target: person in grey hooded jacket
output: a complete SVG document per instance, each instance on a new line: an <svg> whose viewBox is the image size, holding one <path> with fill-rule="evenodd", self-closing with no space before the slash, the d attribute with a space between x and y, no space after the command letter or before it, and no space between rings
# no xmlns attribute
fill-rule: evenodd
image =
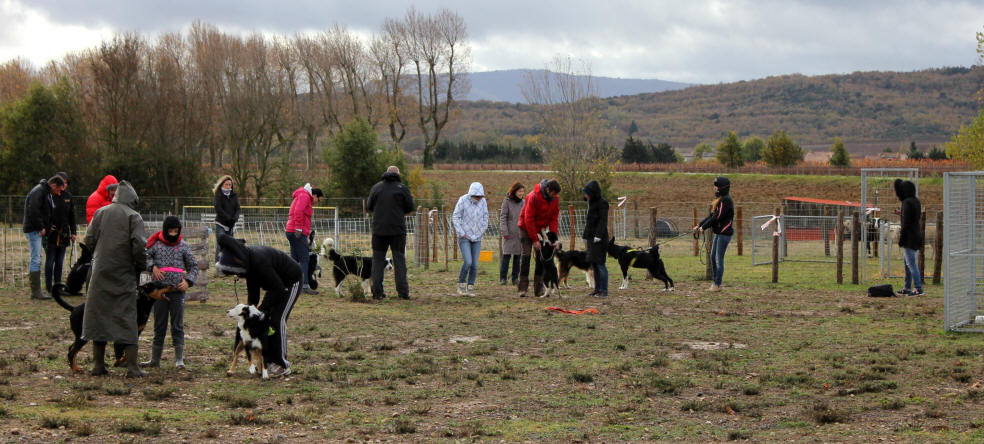
<svg viewBox="0 0 984 444"><path fill-rule="evenodd" d="M462 253L463 264L459 273L458 286L458 295L474 296L474 286L477 275L479 256L483 237L488 225L489 214L482 184L474 181L470 186L467 194L460 196L452 215L452 220L458 239L459 248Z"/></svg>

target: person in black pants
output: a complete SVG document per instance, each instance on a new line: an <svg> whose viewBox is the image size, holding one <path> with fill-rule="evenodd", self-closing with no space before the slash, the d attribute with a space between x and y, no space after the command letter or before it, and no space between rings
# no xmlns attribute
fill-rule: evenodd
<svg viewBox="0 0 984 444"><path fill-rule="evenodd" d="M232 177L228 175L223 175L216 183L213 190L213 204L215 212L215 217L214 221L216 237L217 242L219 234L234 235L235 226L239 219L241 214L241 208L238 201L238 197L234 190ZM216 242L215 260L218 261L220 252L220 248Z"/></svg>
<svg viewBox="0 0 984 444"><path fill-rule="evenodd" d="M75 219L75 211L72 196L67 190L69 180L66 172L59 172L55 174L64 180L64 187L58 192L53 191L51 195L53 206L49 230L47 232L47 244L45 250L44 276L46 293L50 294L53 284L62 282L63 263L66 250L76 239L77 231Z"/></svg>
<svg viewBox="0 0 984 444"><path fill-rule="evenodd" d="M372 229L372 243L373 257L371 277L372 284L371 288L373 299L383 299L385 296L382 283L387 249L391 249L396 290L399 297L403 299L410 299L405 255L406 233L405 216L414 211L414 201L408 188L401 182L399 169L395 166L390 166L382 176L380 181L371 188L367 202L367 209L373 212Z"/></svg>
<svg viewBox="0 0 984 444"><path fill-rule="evenodd" d="M287 357L287 333L286 324L300 291L301 281L301 269L297 262L284 252L268 246L248 246L228 235L220 234L218 242L221 249L220 259L216 265L217 270L222 274L244 277L247 282L247 303L256 307L270 318L273 331L268 344L263 350L264 359L267 364L267 371L272 378L291 374L291 364ZM267 292L260 303L260 289Z"/></svg>
<svg viewBox="0 0 984 444"><path fill-rule="evenodd" d="M609 205L608 201L603 197L600 185L596 180L590 180L582 190L588 203L588 208L585 225L582 235L586 248L588 262L592 265L594 283L595 283L594 291L587 296L604 298L608 296L607 246L609 237L608 225Z"/></svg>

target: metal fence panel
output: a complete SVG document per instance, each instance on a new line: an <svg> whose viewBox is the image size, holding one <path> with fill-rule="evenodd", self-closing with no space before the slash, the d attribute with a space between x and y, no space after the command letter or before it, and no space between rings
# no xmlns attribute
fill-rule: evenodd
<svg viewBox="0 0 984 444"><path fill-rule="evenodd" d="M944 328L949 331L984 331L984 323L977 321L978 317L984 314L981 310L984 305L982 287L984 280L984 171L970 173L944 173Z"/></svg>

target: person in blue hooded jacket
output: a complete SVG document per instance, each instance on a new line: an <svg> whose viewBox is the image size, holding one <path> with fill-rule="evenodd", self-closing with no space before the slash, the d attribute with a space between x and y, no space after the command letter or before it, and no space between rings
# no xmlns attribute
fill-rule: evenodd
<svg viewBox="0 0 984 444"><path fill-rule="evenodd" d="M463 262L459 275L457 291L459 295L475 296L474 287L477 275L478 262L483 236L488 227L489 212L482 184L478 182L474 182L470 185L468 193L460 197L453 212L452 221L458 237L458 244L462 254Z"/></svg>

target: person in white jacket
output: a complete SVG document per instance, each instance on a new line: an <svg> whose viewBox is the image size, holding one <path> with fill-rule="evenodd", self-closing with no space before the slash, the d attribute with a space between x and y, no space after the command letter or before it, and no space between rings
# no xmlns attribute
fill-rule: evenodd
<svg viewBox="0 0 984 444"><path fill-rule="evenodd" d="M457 202L452 217L453 225L458 237L458 244L462 254L463 262L458 281L458 295L475 296L474 287L478 268L477 264L481 248L482 238L488 226L489 213L483 186L478 182L473 182L470 186L467 194L461 196Z"/></svg>

